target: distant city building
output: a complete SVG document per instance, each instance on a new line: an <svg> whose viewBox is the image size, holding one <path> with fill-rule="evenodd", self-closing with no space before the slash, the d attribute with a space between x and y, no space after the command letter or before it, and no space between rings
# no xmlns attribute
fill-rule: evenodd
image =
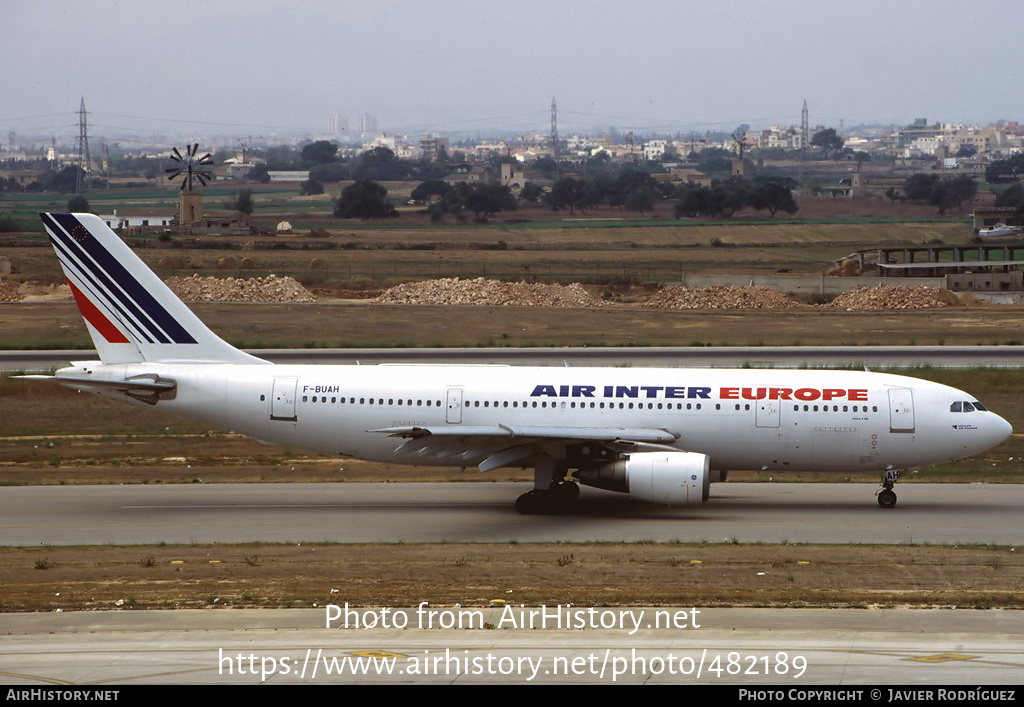
<svg viewBox="0 0 1024 707"><path fill-rule="evenodd" d="M422 159L434 162L438 160L442 154L446 155L450 155L450 139L446 137L441 137L436 134L422 136L419 141L420 152Z"/></svg>
<svg viewBox="0 0 1024 707"><path fill-rule="evenodd" d="M367 113L362 113L358 116L357 123L357 130L360 134L373 133L377 131L377 118Z"/></svg>
<svg viewBox="0 0 1024 707"><path fill-rule="evenodd" d="M669 143L665 140L658 139L647 141L644 145L643 151L644 159L648 161L655 161L660 160L665 153Z"/></svg>
<svg viewBox="0 0 1024 707"><path fill-rule="evenodd" d="M347 131L349 126L349 122L347 117L343 116L339 113L332 113L329 119L328 131L332 134L336 134Z"/></svg>

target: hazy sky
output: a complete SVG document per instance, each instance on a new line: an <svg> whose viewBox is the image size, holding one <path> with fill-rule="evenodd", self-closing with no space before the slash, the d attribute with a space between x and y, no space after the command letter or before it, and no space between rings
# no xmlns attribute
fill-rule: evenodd
<svg viewBox="0 0 1024 707"><path fill-rule="evenodd" d="M1022 0L856 0L759 0L243 0L2 0L3 63L0 72L0 144L8 133L77 137L77 110L84 95L89 112L90 136L145 133L155 129L173 135L324 133L332 112L348 117L353 130L359 112L375 115L381 130L410 133L483 131L501 127L513 132L549 131L551 97L557 97L559 132L604 130L669 132L799 123L802 101L807 99L811 124L906 123L916 118L986 124L999 119L1024 120Z"/></svg>

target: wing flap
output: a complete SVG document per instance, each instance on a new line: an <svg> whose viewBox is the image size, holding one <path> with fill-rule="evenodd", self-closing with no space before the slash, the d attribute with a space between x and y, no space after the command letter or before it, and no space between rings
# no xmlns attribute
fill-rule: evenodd
<svg viewBox="0 0 1024 707"><path fill-rule="evenodd" d="M520 438L608 441L623 440L653 443L670 444L678 439L678 435L663 429L655 428L569 427L541 426L515 426L501 424L492 426L431 426L393 427L370 430L372 432L413 439L421 439L425 437L490 437L510 440Z"/></svg>
<svg viewBox="0 0 1024 707"><path fill-rule="evenodd" d="M406 439L394 450L397 455L413 455L438 461L448 461L465 465L475 463L482 472L520 463L537 454L550 455L552 445L569 445L580 442L603 442L614 449L634 452L643 449L675 449L668 446L678 439L678 435L660 428L625 428L521 426L499 424L490 426L417 426L381 428L370 431Z"/></svg>

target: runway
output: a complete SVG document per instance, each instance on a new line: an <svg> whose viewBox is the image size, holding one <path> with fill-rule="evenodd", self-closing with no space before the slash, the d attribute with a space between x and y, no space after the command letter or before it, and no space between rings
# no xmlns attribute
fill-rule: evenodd
<svg viewBox="0 0 1024 707"><path fill-rule="evenodd" d="M114 544L277 542L510 542L605 541L821 543L903 544L907 543L1024 545L1024 485L903 483L896 486L900 501L895 509L879 509L874 497L875 483L714 483L708 504L686 507L667 507L631 501L627 496L585 488L571 513L555 516L521 516L512 508L516 496L532 487L529 483L387 483L0 487L0 544L8 546Z"/></svg>
<svg viewBox="0 0 1024 707"><path fill-rule="evenodd" d="M0 683L61 691L66 686L93 686L100 692L133 685L304 684L676 684L774 686L790 699L813 699L813 685L866 686L859 698L852 693L826 701L891 702L886 685L917 686L922 689L995 685L1018 690L1024 670L1024 619L1018 611L774 609L697 609L696 626L659 628L654 608L599 609L601 619L626 618L619 626L569 629L510 626L499 609L460 608L466 617L478 613L492 628L421 628L415 607L406 608L407 628L343 628L339 621L328 627L325 607L313 609L269 610L201 610L0 615Z"/></svg>

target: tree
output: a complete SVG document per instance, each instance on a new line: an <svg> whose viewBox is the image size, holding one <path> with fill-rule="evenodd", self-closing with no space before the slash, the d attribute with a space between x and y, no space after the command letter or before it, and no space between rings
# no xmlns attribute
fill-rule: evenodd
<svg viewBox="0 0 1024 707"><path fill-rule="evenodd" d="M986 169L986 182L991 183L1012 182L1017 180L1020 173L1024 172L1024 154L1018 153L1005 160L994 160Z"/></svg>
<svg viewBox="0 0 1024 707"><path fill-rule="evenodd" d="M928 199L935 185L940 180L936 174L916 173L904 181L903 189L906 199L916 202L923 202Z"/></svg>
<svg viewBox="0 0 1024 707"><path fill-rule="evenodd" d="M303 161L307 163L323 164L336 161L336 154L339 146L326 140L320 140L303 147L301 153Z"/></svg>
<svg viewBox="0 0 1024 707"><path fill-rule="evenodd" d="M749 196L749 203L756 209L768 209L773 218L779 210L790 214L795 213L798 209L790 188L779 181L769 181L754 187Z"/></svg>
<svg viewBox="0 0 1024 707"><path fill-rule="evenodd" d="M583 180L578 180L572 177L563 177L552 186L548 196L548 201L551 206L556 209L560 209L568 206L570 209L570 215L574 213L575 208L579 205L585 184Z"/></svg>
<svg viewBox="0 0 1024 707"><path fill-rule="evenodd" d="M254 211L255 205L252 195L251 189L240 189L237 196L224 202L224 206L226 209L238 211L247 215L251 215Z"/></svg>
<svg viewBox="0 0 1024 707"><path fill-rule="evenodd" d="M378 183L368 179L360 179L341 190L340 198L335 202L334 215L344 218L381 218L398 216L397 211L387 200L387 189Z"/></svg>
<svg viewBox="0 0 1024 707"><path fill-rule="evenodd" d="M396 156L393 151L385 147L375 147L361 154L358 160L358 164L355 168L354 175L357 179L363 179L395 181L404 179L410 168Z"/></svg>
<svg viewBox="0 0 1024 707"><path fill-rule="evenodd" d="M996 197L994 204L997 207L1012 207L1020 210L1024 210L1024 185L1017 183L999 193Z"/></svg>
<svg viewBox="0 0 1024 707"><path fill-rule="evenodd" d="M653 209L658 197L658 192L647 186L640 186L630 191L627 195L624 201L624 207L629 210L634 211L638 211L642 214Z"/></svg>
<svg viewBox="0 0 1024 707"><path fill-rule="evenodd" d="M936 206L941 216L945 214L946 210L955 205L961 210L963 201L973 199L977 191L977 185L971 177L965 175L943 180L936 174L917 173L911 176L904 183L904 191L906 198L912 201L921 202Z"/></svg>
<svg viewBox="0 0 1024 707"><path fill-rule="evenodd" d="M606 202L608 195L613 185L613 179L608 173L600 172L591 178L585 181L579 201L579 205L581 209L598 208L601 204Z"/></svg>
<svg viewBox="0 0 1024 707"><path fill-rule="evenodd" d="M413 189L410 196L413 200L422 201L434 196L438 197L442 197L451 189L451 185L443 180L436 179L423 181Z"/></svg>
<svg viewBox="0 0 1024 707"><path fill-rule="evenodd" d="M711 216L711 188L691 181L676 187L676 199L673 209L676 218L686 217L692 218L702 214Z"/></svg>
<svg viewBox="0 0 1024 707"><path fill-rule="evenodd" d="M303 183L300 189L300 195L304 196L309 195L318 195L324 193L324 187L323 183L316 179L310 178Z"/></svg>
<svg viewBox="0 0 1024 707"><path fill-rule="evenodd" d="M688 159L697 163L697 168L701 171L705 173L723 172L727 173L731 172L732 154L726 150L721 148L708 148L698 152L694 151L689 154Z"/></svg>
<svg viewBox="0 0 1024 707"><path fill-rule="evenodd" d="M863 163L871 160L870 154L864 151L855 151L853 154L853 158L857 165L857 173L860 173L861 169Z"/></svg>
<svg viewBox="0 0 1024 707"><path fill-rule="evenodd" d="M940 215L944 215L946 210L955 204L959 211L963 211L963 202L974 198L977 191L977 185L970 176L964 175L956 177L937 181L928 197L928 203L937 207Z"/></svg>
<svg viewBox="0 0 1024 707"><path fill-rule="evenodd" d="M63 168L57 172L46 172L40 175L39 181L43 191L55 191L63 193L73 193L77 189L79 168L75 165L71 165Z"/></svg>
<svg viewBox="0 0 1024 707"><path fill-rule="evenodd" d="M626 167L621 170L607 191L605 198L611 207L625 207L627 196L635 190L642 187L649 187L657 193L658 184L651 174L639 170L631 167Z"/></svg>
<svg viewBox="0 0 1024 707"><path fill-rule="evenodd" d="M265 184L270 182L269 168L266 163L261 163L256 165L248 171L246 178L250 181L252 181Z"/></svg>
<svg viewBox="0 0 1024 707"><path fill-rule="evenodd" d="M527 181L522 188L519 195L522 200L527 202L536 203L542 199L545 194L544 189L533 181Z"/></svg>
<svg viewBox="0 0 1024 707"><path fill-rule="evenodd" d="M1014 221L1019 223L1024 215L1024 185L1017 183L997 195L994 205L998 207L1011 207L1016 209L1016 216Z"/></svg>
<svg viewBox="0 0 1024 707"><path fill-rule="evenodd" d="M343 181L351 178L351 171L349 165L341 162L333 162L329 163L321 164L316 165L309 170L310 179L314 179L323 183Z"/></svg>
<svg viewBox="0 0 1024 707"><path fill-rule="evenodd" d="M69 200L67 207L68 212L75 213L89 213L90 206L88 201L83 195L78 195Z"/></svg>
<svg viewBox="0 0 1024 707"><path fill-rule="evenodd" d="M477 183L469 185L464 201L465 208L473 212L478 220L483 216L489 216L500 211L512 210L516 209L516 202L508 186Z"/></svg>
<svg viewBox="0 0 1024 707"><path fill-rule="evenodd" d="M839 151L843 148L844 140L839 136L834 128L827 128L815 133L810 142L810 146L820 148L825 159L829 159L831 153Z"/></svg>

